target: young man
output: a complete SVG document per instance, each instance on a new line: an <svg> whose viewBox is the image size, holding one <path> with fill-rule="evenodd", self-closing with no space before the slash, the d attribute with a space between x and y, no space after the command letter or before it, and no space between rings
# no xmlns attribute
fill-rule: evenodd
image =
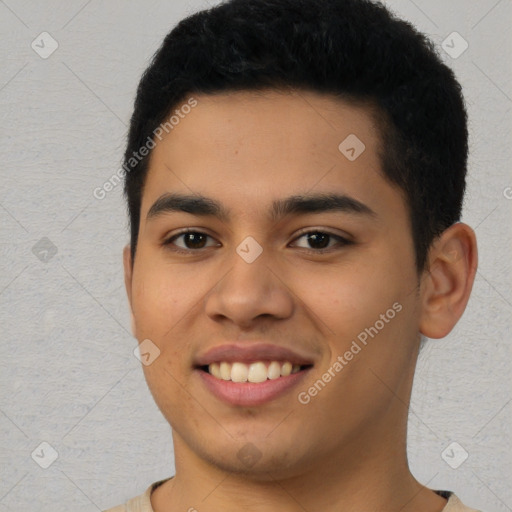
<svg viewBox="0 0 512 512"><path fill-rule="evenodd" d="M146 379L157 404L173 429L176 475L151 485L146 492L112 511L176 512L181 511L342 511L445 512L470 511L452 492L424 488L409 471L406 449L407 414L417 356L423 337L442 338L450 332L465 310L476 271L477 253L474 231L459 221L464 192L467 155L466 113L460 86L427 39L380 4L363 0L233 0L184 19L166 38L139 84L125 157L126 191L131 225L131 243L124 251L125 280Z"/></svg>

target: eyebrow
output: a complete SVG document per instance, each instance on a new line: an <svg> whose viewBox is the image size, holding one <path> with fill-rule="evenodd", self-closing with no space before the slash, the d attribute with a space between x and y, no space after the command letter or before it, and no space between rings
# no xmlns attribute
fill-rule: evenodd
<svg viewBox="0 0 512 512"><path fill-rule="evenodd" d="M352 197L342 194L308 194L294 195L287 198L274 201L269 212L269 217L272 222L276 222L289 215L294 214L323 213L336 211L373 217L377 217L376 213L368 206ZM217 201L199 194L193 195L188 195L176 193L165 193L156 200L149 210L146 216L146 222L163 214L174 212L183 212L199 216L210 216L215 217L224 222L228 222L231 216L230 211Z"/></svg>

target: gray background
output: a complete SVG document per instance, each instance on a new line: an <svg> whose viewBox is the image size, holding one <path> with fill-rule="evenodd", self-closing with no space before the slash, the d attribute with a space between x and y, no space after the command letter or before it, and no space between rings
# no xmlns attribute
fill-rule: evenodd
<svg viewBox="0 0 512 512"><path fill-rule="evenodd" d="M1 373L0 429L1 437L0 511L93 511L112 506L144 491L151 482L174 474L171 430L154 404L144 380L141 365L132 353L137 343L131 335L121 265L122 246L128 241L127 223L120 185L99 200L92 194L119 169L136 85L149 59L171 27L186 14L208 5L205 1L161 1L52 0L47 2L0 0L1 35L0 100L1 131L0 252L2 262L0 279ZM413 474L431 488L454 490L464 502L488 512L512 511L510 335L511 323L511 215L512 200L511 151L511 0L469 2L465 0L399 0L386 2L399 14L429 34L463 85L470 118L471 150L467 200L463 219L475 228L479 239L480 263L472 297L463 319L446 339L429 341L421 356L414 388L409 427L409 453ZM455 60L442 49L442 41L455 30L469 43L469 48ZM451 442L459 443L450 454L452 460L467 451L469 457L455 470L440 456ZM51 48L46 31L58 42L58 49L45 60L30 46L34 40L40 53Z"/></svg>

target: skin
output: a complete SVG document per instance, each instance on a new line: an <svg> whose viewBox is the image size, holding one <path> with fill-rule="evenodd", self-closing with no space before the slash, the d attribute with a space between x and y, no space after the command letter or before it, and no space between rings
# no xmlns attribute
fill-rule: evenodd
<svg viewBox="0 0 512 512"><path fill-rule="evenodd" d="M159 407L173 429L176 475L153 492L151 499L155 512L239 510L295 512L316 510L430 512L442 511L447 501L418 483L409 471L406 450L407 413L421 334L433 339L447 335L465 310L476 271L477 253L474 231L462 222L454 224L432 243L426 271L417 272L408 211L402 192L383 177L379 159L379 133L368 107L351 105L341 100L311 92L243 92L196 96L198 105L153 149L141 206L141 220L135 262L131 262L129 246L124 249L125 282L132 313L134 335L140 341L149 338L162 351L152 364L143 367L147 383ZM198 353L227 342L258 340L294 348L310 356L315 364L298 387L283 396L258 407L238 407L221 402L206 389L192 364ZM307 193L343 193L367 205L376 215L337 211L288 215L277 222L267 217L272 201ZM228 220L171 211L146 220L149 209L163 193L197 193L216 200L232 213ZM374 324L396 302L403 307L306 406L297 400L297 392L307 390L348 350L358 334ZM250 265L236 253L236 247L249 235L264 249L261 255ZM337 148L350 133L365 143L365 151L352 163ZM327 252L317 253L324 245L304 237L303 229L346 237L353 243L341 246L336 238L329 238ZM163 244L185 227L209 235L187 244L183 236L174 240L174 246ZM249 442L256 447L260 458L249 467L236 455ZM189 255L175 252L172 248L188 250Z"/></svg>

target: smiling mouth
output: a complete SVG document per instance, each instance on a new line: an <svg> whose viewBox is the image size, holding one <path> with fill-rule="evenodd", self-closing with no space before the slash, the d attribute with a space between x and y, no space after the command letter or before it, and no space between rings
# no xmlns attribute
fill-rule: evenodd
<svg viewBox="0 0 512 512"><path fill-rule="evenodd" d="M202 371L208 373L219 380L235 382L236 383L261 383L270 380L274 380L294 374L311 367L311 364L307 365L292 364L290 361L277 361L255 361L251 363L221 361L202 366L196 367Z"/></svg>

